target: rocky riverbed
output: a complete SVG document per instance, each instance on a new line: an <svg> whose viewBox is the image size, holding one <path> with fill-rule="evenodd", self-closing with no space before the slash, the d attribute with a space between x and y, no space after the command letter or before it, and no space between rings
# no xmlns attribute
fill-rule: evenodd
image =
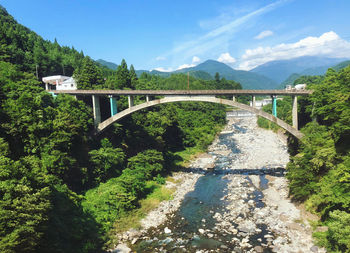
<svg viewBox="0 0 350 253"><path fill-rule="evenodd" d="M313 244L310 226L300 211L288 198L288 183L284 176L284 169L289 159L285 143L274 133L257 127L255 117L237 119L230 119L226 127L209 148L207 153L202 155L192 162L187 172L176 173L174 177L178 184L168 182L166 187L176 187L176 192L173 200L164 202L155 210L150 213L141 223L143 227L142 231L132 230L118 236L121 243L113 252L128 252L132 250L138 252L326 252Z"/></svg>

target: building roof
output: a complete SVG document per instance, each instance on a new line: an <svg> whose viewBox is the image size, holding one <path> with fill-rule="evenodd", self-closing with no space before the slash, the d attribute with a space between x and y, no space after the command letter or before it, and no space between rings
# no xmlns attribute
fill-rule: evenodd
<svg viewBox="0 0 350 253"><path fill-rule="evenodd" d="M66 84L75 83L75 81L73 77L69 77L69 78L62 82L62 84Z"/></svg>
<svg viewBox="0 0 350 253"><path fill-rule="evenodd" d="M65 81L71 77L60 75L57 75L53 76L43 77L42 80L44 83L48 83L54 85L58 84L56 83L61 83Z"/></svg>

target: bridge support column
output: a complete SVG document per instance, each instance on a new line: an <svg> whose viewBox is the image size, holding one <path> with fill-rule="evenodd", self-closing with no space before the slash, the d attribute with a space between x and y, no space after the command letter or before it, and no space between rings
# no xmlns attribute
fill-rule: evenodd
<svg viewBox="0 0 350 253"><path fill-rule="evenodd" d="M130 96L128 96L128 101L129 107L130 109L133 105L134 107L134 100L133 96L128 95Z"/></svg>
<svg viewBox="0 0 350 253"><path fill-rule="evenodd" d="M272 112L273 116L277 117L277 96L273 95L271 96L272 100Z"/></svg>
<svg viewBox="0 0 350 253"><path fill-rule="evenodd" d="M146 95L146 102L149 102L150 100L150 99L149 95Z"/></svg>
<svg viewBox="0 0 350 253"><path fill-rule="evenodd" d="M236 97L234 95L232 98L233 103L234 102L236 102Z"/></svg>
<svg viewBox="0 0 350 253"><path fill-rule="evenodd" d="M256 101L255 96L252 96L252 107L255 108L256 106Z"/></svg>
<svg viewBox="0 0 350 253"><path fill-rule="evenodd" d="M293 127L296 129L298 129L298 111L297 100L297 96L292 96L292 119Z"/></svg>
<svg viewBox="0 0 350 253"><path fill-rule="evenodd" d="M99 97L96 95L92 95L93 108L94 122L95 126L96 126L101 122L100 105Z"/></svg>
<svg viewBox="0 0 350 253"><path fill-rule="evenodd" d="M109 99L110 97L110 101L111 117L113 117L117 112L117 103L116 99L112 96L110 94Z"/></svg>

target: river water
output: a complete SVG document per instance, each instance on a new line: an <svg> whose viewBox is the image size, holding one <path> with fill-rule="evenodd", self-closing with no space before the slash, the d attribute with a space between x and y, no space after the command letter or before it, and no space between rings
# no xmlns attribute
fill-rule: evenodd
<svg viewBox="0 0 350 253"><path fill-rule="evenodd" d="M186 173L200 176L195 184L194 190L187 192L179 208L175 211L167 214L167 220L157 227L151 227L140 237L128 243L130 248L136 252L253 252L310 252L310 246L314 248L308 227L303 224L295 223L295 220L301 219L299 210L288 200L287 182L284 177L285 172L284 168L289 158L285 146L273 133L256 128L256 117L230 122L225 130L209 148L207 153L203 159L193 163ZM214 164L208 167L210 161Z"/></svg>

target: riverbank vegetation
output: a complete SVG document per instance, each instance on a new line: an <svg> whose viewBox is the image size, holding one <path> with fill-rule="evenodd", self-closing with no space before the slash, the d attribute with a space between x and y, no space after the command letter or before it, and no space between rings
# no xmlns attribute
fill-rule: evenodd
<svg viewBox="0 0 350 253"><path fill-rule="evenodd" d="M314 235L322 246L326 247L331 252L350 252L350 125L350 65L338 72L332 69L328 70L325 76L302 76L294 83L307 83L309 89L315 90L313 94L306 98L299 99L299 125L305 135L303 142L297 143L291 137L289 143L289 150L291 157L287 167L287 177L290 182L290 194L297 201L305 202L307 209L321 216L320 222L314 226L328 226L328 231L317 230ZM278 106L286 110L284 114L278 113L279 117L290 124L291 102L286 99L278 102ZM271 106L265 106L264 110L271 111Z"/></svg>
<svg viewBox="0 0 350 253"><path fill-rule="evenodd" d="M132 215L140 217L158 202L171 197L171 192L163 190L164 178L172 172L183 159L181 154L204 150L225 123L225 111L223 106L205 103L184 103L161 105L132 114L112 126L100 136L94 135L93 117L90 99L82 97L75 98L67 95L59 95L55 97L45 91L40 81L43 76L62 74L74 76L78 81L78 87L88 89L185 89L187 85L187 75L176 74L166 78L144 74L137 78L133 67L123 60L115 71L101 67L88 57L72 48L61 46L56 42L46 41L32 31L18 24L0 5L0 252L100 252L109 240L108 236L110 231L117 231L130 224L123 223L123 219ZM201 80L190 76L190 89L240 89L241 85L233 81L228 81L218 76L215 80ZM102 119L110 116L108 98L101 98ZM118 111L127 108L127 98L118 97ZM141 103L146 98L136 98L135 103Z"/></svg>

